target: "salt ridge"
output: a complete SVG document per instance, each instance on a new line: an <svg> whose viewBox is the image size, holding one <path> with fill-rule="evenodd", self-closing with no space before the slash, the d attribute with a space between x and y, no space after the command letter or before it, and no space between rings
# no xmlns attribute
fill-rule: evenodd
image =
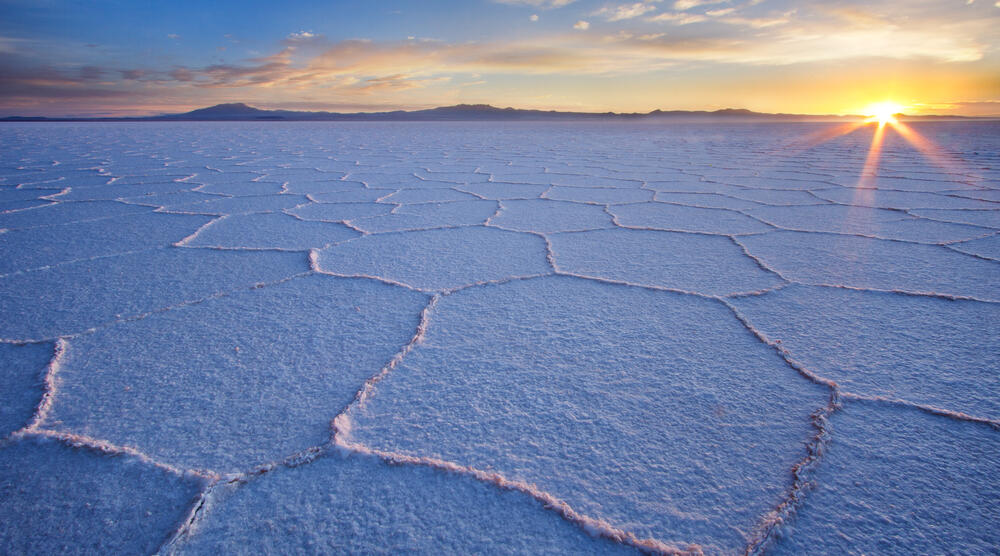
<svg viewBox="0 0 1000 556"><path fill-rule="evenodd" d="M838 410L845 401L852 403L859 402L914 407L937 416L960 420L984 423L996 429L1000 426L996 421L972 416L942 408L916 404L900 399L860 395L842 391L838 385L806 369L776 340L769 339L759 331L731 305L726 302L724 298L751 295L763 295L791 284L804 283L785 278L777 271L769 267L737 239L744 234L722 234L676 230L683 233L710 235L721 235L728 238L741 248L744 254L751 259L763 270L775 274L785 282L777 286L760 291L730 294L730 296L712 296L689 291L665 288L623 281L610 280L571 273L558 269L556 254L546 233L535 231L525 231L519 232L538 236L544 239L546 244L546 260L554 273L602 283L617 284L708 298L721 302L730 308L739 322L762 342L777 350L790 366L795 369L807 379L831 388L830 403L813 414L813 425L817 432L807 449L806 457L792 469L793 485L784 502L762 519L761 524L753 534L745 553L758 553L767 547L782 524L793 516L807 490L811 471L822 457L824 448L830 437L826 421L830 414ZM520 277L514 276L495 280L472 283L455 288L438 290L433 296L421 315L420 324L413 338L379 373L368 380L359 391L354 403L333 419L332 425L331 446L355 452L371 455L396 464L429 466L444 471L463 474L505 489L519 490L535 498L566 519L593 534L604 536L652 553L674 553L697 550L697 546L677 547L650 539L641 539L612 525L580 515L562 501L528 484L509 480L498 474L463 466L446 461L372 450L364 446L350 442L350 412L352 407L363 408L365 400L373 394L379 381L386 377L395 367L422 339L430 323L434 305L440 297L463 289L510 280L528 280L549 274L539 274ZM124 455L136 458L144 464L151 465L176 473L189 473L213 481L213 485L218 485L225 481L239 483L241 479L237 477L222 478L203 471L193 470L182 470L161 464L135 449L109 444L104 441L73 433L64 433L46 430L42 426L53 399L58 393L58 379L59 363L72 338L60 336L56 341L56 349L52 360L46 372L44 393L31 423L16 435L34 435L50 437L71 446L92 449L110 455ZM998 303L998 301L978 299L972 296L945 294L931 291L911 291L900 289L883 289L856 287L841 284L820 284L824 287L841 288L863 291L875 291L904 295L937 297L947 299L966 299L989 303ZM318 253L325 245L319 245L308 249L294 250L307 253L311 272L327 274L337 276L366 278L413 289L407 284L377 276L357 275L342 275L320 269L317 261ZM283 465L303 465L324 454L330 446L311 448L300 453L291 455L279 464ZM567 200L581 204L604 206L603 210L612 217L613 225L620 228L660 230L662 228L648 228L624 226L618 221L610 207L620 205L616 203L601 203ZM547 187L536 199L548 199L547 194L555 185L555 180L570 179L574 176L587 176L587 174L570 174L548 173L553 177ZM191 234L175 243L179 247L191 248L187 244L206 228L228 216L224 216L209 221ZM58 200L59 196L69 193L73 188L67 187L56 193L37 197L59 203L80 203L89 201ZM707 210L726 211L742 214L778 229L789 230L740 211L707 206ZM206 488L201 501L192 510L191 523L197 521L197 514L214 487ZM728 185L748 190L755 189L738 183L738 179L717 179L716 183ZM184 177L173 179L178 183L194 186L198 174L185 174ZM203 301L197 300L161 309L129 318L139 319L156 312ZM456 184L451 189L487 199L475 193L461 190L460 186L482 182L449 182ZM905 240L889 239L854 233L844 233L850 235L904 243L920 243ZM423 168L428 177L423 177L415 172L410 175L422 180L432 179L440 181L429 168ZM479 226L496 227L489 221L501 212L503 204L499 201L495 213ZM912 214L908 211L902 212L919 220L951 222L947 220L938 220L925 215ZM385 232L390 233L403 233L424 229L460 229L473 226L443 226L439 228L419 228L402 232ZM616 188L585 185L565 185L565 187L576 187L582 190ZM640 180L621 180L629 184L636 184L641 189L645 188L647 182ZM304 274L298 274L280 281L256 285L252 287L263 287L293 279ZM488 184L495 178L492 173L480 173L478 165L472 173L487 176ZM206 165L204 169L220 174L227 173L224 169ZM266 472L263 467L247 472L247 476L261 475ZM114 183L126 176L109 175L106 185ZM263 173L251 179L255 182L264 182L269 174ZM46 181L36 181L31 183L57 183L65 180L60 177ZM807 182L844 187L841 183L818 181ZM284 194L290 181L283 181L279 194ZM382 202L386 197L404 189L397 189L373 202ZM111 255L100 255L78 260L97 260ZM960 252L948 246L955 241L939 245L952 251ZM989 261L994 260L967 253L962 254ZM179 164L180 160L163 162L165 167L171 164ZM879 187L880 190L899 191L910 191L903 189L894 189ZM714 181L695 173L691 173L710 183ZM820 201L824 200L807 188L806 193L816 196ZM73 261L63 261L43 268L69 263ZM733 167L735 173L747 171L738 167ZM205 184L200 184L189 190L200 190ZM308 200L313 203L318 201L308 193ZM724 193L717 193L725 197L741 199ZM820 204L842 204L826 200ZM679 203L662 203L680 206L692 206ZM48 207L35 207L27 210L43 210ZM132 155L141 156L144 152L137 150ZM199 248L220 249L215 246L205 246ZM15 272L28 272L37 269L24 269ZM826 232L814 232L806 230L801 233L830 233ZM990 237L994 233L984 233L983 237ZM219 193L213 193L226 198L232 197ZM205 300L228 294L221 293ZM245 247L235 247L232 249L254 249ZM361 231L362 236L373 234ZM787 189L787 191L803 191L799 189ZM115 200L124 204L124 198ZM937 180L926 179L930 184ZM976 209L950 209L955 210L980 210ZM361 165L356 159L354 165ZM655 203L660 201L652 200L647 202ZM763 205L767 204L748 200ZM451 172L440 172L447 175ZM523 184L534 184L530 181ZM776 188L772 191L783 191ZM940 193L929 193L936 196ZM163 205L158 208L167 209Z"/></svg>

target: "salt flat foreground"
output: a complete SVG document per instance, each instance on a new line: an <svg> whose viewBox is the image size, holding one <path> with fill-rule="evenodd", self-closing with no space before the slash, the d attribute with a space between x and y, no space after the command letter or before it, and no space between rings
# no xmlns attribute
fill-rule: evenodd
<svg viewBox="0 0 1000 556"><path fill-rule="evenodd" d="M823 143L810 142L830 124L697 125L485 124L147 124L13 124L0 127L0 542L1 553L328 553L332 552L569 553L989 553L1000 546L1000 130L994 123L939 123L912 126L941 150L920 152L889 129L880 156L870 153L873 125Z"/></svg>

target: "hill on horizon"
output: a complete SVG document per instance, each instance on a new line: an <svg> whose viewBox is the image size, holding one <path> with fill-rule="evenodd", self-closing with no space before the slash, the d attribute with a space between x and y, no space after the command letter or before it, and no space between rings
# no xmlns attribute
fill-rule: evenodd
<svg viewBox="0 0 1000 556"><path fill-rule="evenodd" d="M811 115L807 114L763 113L741 108L728 108L711 111L703 110L665 110L657 109L647 113L579 112L495 107L488 104L462 104L410 111L398 110L393 111L344 113L321 111L274 110L258 108L241 102L232 102L201 108L182 113L139 117L29 117L17 116L0 118L0 121L293 121L548 121L603 120L652 121L662 120L681 121L838 121L856 120L866 117L861 115ZM896 116L910 120L980 119L960 116L915 116L899 114Z"/></svg>

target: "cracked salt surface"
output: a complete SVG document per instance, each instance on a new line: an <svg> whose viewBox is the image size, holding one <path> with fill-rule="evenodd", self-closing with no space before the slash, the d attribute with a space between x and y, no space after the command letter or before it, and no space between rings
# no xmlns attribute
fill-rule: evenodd
<svg viewBox="0 0 1000 556"><path fill-rule="evenodd" d="M1000 303L1000 269L995 261L983 260L939 246L871 238L848 234L809 233L790 231L776 231L765 234L736 238L748 251L787 279L803 283L977 299Z"/></svg>
<svg viewBox="0 0 1000 556"><path fill-rule="evenodd" d="M177 554L234 553L281 553L297 550L313 553L432 553L483 554L496 552L562 554L630 554L635 552L608 539L594 538L523 493L499 490L489 483L420 466L390 466L365 456L332 454L307 465L276 471L218 496L207 509L195 535L177 547Z"/></svg>
<svg viewBox="0 0 1000 556"><path fill-rule="evenodd" d="M254 213L277 212L309 203L309 199L303 195L287 194L280 195L250 196L212 199L185 205L173 206L163 212L173 212L216 215L229 215Z"/></svg>
<svg viewBox="0 0 1000 556"><path fill-rule="evenodd" d="M815 472L816 489L799 510L798 518L776 544L774 554L838 553L843 554L900 554L924 552L979 554L995 553L1000 543L1000 529L994 526L1000 519L1000 486L996 480L1000 467L997 455L997 428L981 424L952 421L906 407L894 407L864 402L851 402L831 418L836 438L824 456L824 464Z"/></svg>
<svg viewBox="0 0 1000 556"><path fill-rule="evenodd" d="M518 231L549 233L557 232L600 229L613 227L612 219L603 206L582 204L560 201L536 199L532 200L506 200L501 202L499 212L488 221L492 225L500 228Z"/></svg>
<svg viewBox="0 0 1000 556"><path fill-rule="evenodd" d="M0 402L0 438L4 438L11 433L24 427L31 421L35 409L43 393L42 384L42 377L53 354L54 344L45 342L25 344L0 343Z"/></svg>
<svg viewBox="0 0 1000 556"><path fill-rule="evenodd" d="M358 233L345 225L338 223L306 221L288 214L278 213L263 213L259 214L239 214L226 216L214 220L179 242L177 246L204 247L212 247L226 249L271 249L307 251L312 248L319 248L358 237Z"/></svg>
<svg viewBox="0 0 1000 556"><path fill-rule="evenodd" d="M768 338L779 340L793 358L816 373L839 384L844 391L865 396L904 399L912 403L943 408L1000 422L1000 376L995 365L1000 359L1000 304L842 289L793 285L778 291L735 299L731 303Z"/></svg>
<svg viewBox="0 0 1000 556"><path fill-rule="evenodd" d="M497 202L485 200L411 204L399 206L388 215L359 218L351 221L353 227L367 233L392 232L420 230L439 228L447 228L483 224L497 211Z"/></svg>
<svg viewBox="0 0 1000 556"><path fill-rule="evenodd" d="M309 270L306 254L269 251L179 249L167 247L68 263L40 270L18 273L0 278L0 314L21 316L0 321L0 338L11 341L29 341L77 334L126 318L137 318L152 312L259 284L272 283ZM94 298L102 299L102 303L93 303Z"/></svg>
<svg viewBox="0 0 1000 556"><path fill-rule="evenodd" d="M12 229L27 229L71 223L90 221L126 215L150 212L150 208L110 201L87 201L83 202L57 202L48 206L8 213L0 215L0 228ZM67 200L60 197L60 201Z"/></svg>
<svg viewBox="0 0 1000 556"><path fill-rule="evenodd" d="M1000 261L1000 235L993 235L987 237L951 244L950 247L961 252L981 257Z"/></svg>
<svg viewBox="0 0 1000 556"><path fill-rule="evenodd" d="M647 230L630 230L614 229L550 235L556 269L577 275L631 284L712 295L723 295L754 292L768 289L785 283L779 276L762 268L728 237Z"/></svg>
<svg viewBox="0 0 1000 556"><path fill-rule="evenodd" d="M324 124L8 124L0 128L0 409L0 552L141 553L295 552L556 553L837 553L990 552L998 547L995 476L1000 469L998 236L1000 135L990 123L913 124L914 129L949 150L930 160L889 133L877 168L864 177L871 127L807 149L801 141L829 125Z"/></svg>
<svg viewBox="0 0 1000 556"><path fill-rule="evenodd" d="M317 258L318 270L336 275L370 277L429 291L448 290L485 282L501 280L512 277L551 273L551 268L546 262L546 248L544 239L535 235L479 226L466 227L401 233L372 234L320 251Z"/></svg>
<svg viewBox="0 0 1000 556"><path fill-rule="evenodd" d="M0 545L6 554L138 554L154 552L169 535L203 487L202 481L194 477L183 477L143 464L132 457L70 446L44 437L24 439L0 450L0 495L4 502L3 522L0 526Z"/></svg>
<svg viewBox="0 0 1000 556"><path fill-rule="evenodd" d="M325 442L330 417L350 401L360 384L383 366L410 336L428 296L370 280L350 280L312 274L267 287L237 292L103 328L73 339L60 365L58 391L51 413L41 426L64 432L86 431L88 435L137 448L157 459L184 468L234 472ZM124 351L122 346L142 346Z"/></svg>
<svg viewBox="0 0 1000 556"><path fill-rule="evenodd" d="M514 199L538 199L551 187L547 185L539 185L524 183L513 183L492 182L488 183L471 184L455 186L459 190L469 192L482 198L495 200Z"/></svg>
<svg viewBox="0 0 1000 556"><path fill-rule="evenodd" d="M787 471L800 458L811 431L808 415L827 402L827 389L803 380L776 353L757 340L718 301L627 286L611 286L573 277L547 277L465 290L442 298L432 312L426 337L379 386L379 390L352 428L352 439L376 449L453 461L526 481L598 519L629 526L640 538L648 536L672 543L689 540L724 551L738 551L762 514L777 503L789 483Z"/></svg>
<svg viewBox="0 0 1000 556"><path fill-rule="evenodd" d="M64 263L165 246L182 239L193 230L209 222L210 217L184 214L161 214L146 212L47 226L9 230L0 235L0 249L5 255L0 261L0 275L7 275L21 271L45 268ZM45 208L29 210L49 210Z"/></svg>
<svg viewBox="0 0 1000 556"><path fill-rule="evenodd" d="M819 205L815 206L781 207L760 207L748 209L744 212L769 224L788 230L840 233L885 239L906 240L921 243L940 243L981 237L993 231L987 228L933 221L920 220L904 212L854 205ZM863 189L857 193L858 201L863 203L868 194Z"/></svg>
<svg viewBox="0 0 1000 556"><path fill-rule="evenodd" d="M710 233L724 235L730 235L765 232L774 228L741 212L724 209L712 209L654 202L610 206L607 211L615 217L615 222L622 227L640 229Z"/></svg>

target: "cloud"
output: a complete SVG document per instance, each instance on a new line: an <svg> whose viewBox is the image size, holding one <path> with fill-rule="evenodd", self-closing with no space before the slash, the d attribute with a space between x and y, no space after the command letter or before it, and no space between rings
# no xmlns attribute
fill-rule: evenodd
<svg viewBox="0 0 1000 556"><path fill-rule="evenodd" d="M176 40L180 38L180 35L175 33L170 33L166 35L167 37L168 38L172 40Z"/></svg>
<svg viewBox="0 0 1000 556"><path fill-rule="evenodd" d="M291 33L287 36L287 40L292 41L296 41L313 39L318 37L319 35L310 31L303 31L305 30Z"/></svg>
<svg viewBox="0 0 1000 556"><path fill-rule="evenodd" d="M645 20L652 23L665 22L678 26L711 21L736 26L743 26L760 29L782 25L790 22L795 10L780 14L767 17L747 17L731 15L736 12L735 7L717 10L709 10L704 14L680 12L668 12L649 17Z"/></svg>
<svg viewBox="0 0 1000 556"><path fill-rule="evenodd" d="M450 81L451 78L446 76L430 78L414 78L411 76L403 74L397 74L388 76L368 79L362 84L356 87L355 90L360 92L391 91L399 91L425 87L431 84Z"/></svg>
<svg viewBox="0 0 1000 556"><path fill-rule="evenodd" d="M198 98L196 104L219 98L313 100L336 98L339 104L359 103L413 106L415 98L452 99L468 83L489 80L491 95L506 83L528 83L536 76L547 76L543 90L567 76L651 77L663 79L672 68L697 69L700 75L720 75L712 69L724 66L729 74L771 75L763 66L797 66L785 74L830 67L829 63L851 61L838 67L874 65L891 68L900 64L951 67L973 62L980 73L997 66L992 41L996 20L965 9L941 12L930 3L900 15L897 0L889 0L893 5L802 5L797 12L780 13L763 6L749 6L746 1L704 10L653 12L651 1L611 3L598 10L600 39L593 33L558 32L523 38L458 42L414 40L332 40L310 30L297 30L257 57L203 65L122 64L108 53L74 58L73 53L89 49L33 41L30 45L0 38L0 107L30 101L35 91L41 99L101 98L127 98L131 93L159 99ZM643 23L631 29L605 29L604 18L615 21L639 18ZM977 2L973 8L996 13L991 3ZM590 31L590 22L579 19L573 29ZM682 26L701 23L663 33L667 25ZM538 7L555 6L550 2L534 2ZM646 23L661 23L660 30Z"/></svg>
<svg viewBox="0 0 1000 556"><path fill-rule="evenodd" d="M121 87L107 88L94 81L109 72L105 69L95 66L86 66L67 71L47 65L34 65L21 56L0 53L0 98L4 106L17 105L34 105L45 100L64 102L80 99L95 99L129 97L133 92Z"/></svg>
<svg viewBox="0 0 1000 556"><path fill-rule="evenodd" d="M529 19L531 22L535 22L539 21L539 16L536 14L532 14L529 18Z"/></svg>
<svg viewBox="0 0 1000 556"><path fill-rule="evenodd" d="M174 80L184 83L194 81L195 77L194 73L186 68L177 68L169 72L169 77Z"/></svg>
<svg viewBox="0 0 1000 556"><path fill-rule="evenodd" d="M564 7L574 2L576 0L492 0L495 2L510 5L534 7L544 9L550 9Z"/></svg>
<svg viewBox="0 0 1000 556"><path fill-rule="evenodd" d="M626 4L615 6L606 6L592 13L592 15L603 17L612 22L630 19L638 17L656 9L656 7L648 2L636 2L631 4Z"/></svg>
<svg viewBox="0 0 1000 556"><path fill-rule="evenodd" d="M290 66L288 62L272 62L268 63L246 66L226 64L215 64L196 70L187 70L190 77L189 81L199 86L206 87L243 87L256 85L269 86L282 82L289 74L288 70Z"/></svg>
<svg viewBox="0 0 1000 556"><path fill-rule="evenodd" d="M18 50L17 46L22 46L29 42L28 40L24 39L0 36L0 54L13 53Z"/></svg>
<svg viewBox="0 0 1000 556"><path fill-rule="evenodd" d="M960 114L972 116L996 116L1000 115L1000 100L959 100L957 101L941 102L928 104L920 103L916 103L912 106L922 113L953 114Z"/></svg>
<svg viewBox="0 0 1000 556"><path fill-rule="evenodd" d="M402 91L443 83L450 78L465 75L639 75L658 71L680 63L764 65L774 66L872 57L948 61L975 61L982 57L986 45L971 37L988 35L986 28L970 33L963 27L944 34L938 26L920 30L877 26L846 26L836 21L790 28L777 24L783 19L778 16L751 21L749 17L737 24L755 27L759 32L745 36L725 32L724 28L670 36L656 32L640 34L622 31L596 42L590 37L568 34L515 42L374 41L361 39L315 43L307 53L290 44L272 54L235 63L221 63L200 67L178 66L164 70L153 68L110 69L83 65L73 71L49 70L40 74L70 87L120 74L121 83L129 82L209 89L232 88L263 88L294 91L335 91L339 90ZM667 13L655 17L678 25L698 20L699 14ZM589 30L589 22L579 20L573 27L578 30Z"/></svg>
<svg viewBox="0 0 1000 556"><path fill-rule="evenodd" d="M710 5L722 3L726 0L676 0L673 5L675 10L684 11L703 5Z"/></svg>
<svg viewBox="0 0 1000 556"><path fill-rule="evenodd" d="M668 12L645 18L647 22L655 23L660 22L668 22L675 25L685 25L707 21L709 19L705 16L700 14L677 13Z"/></svg>
<svg viewBox="0 0 1000 556"><path fill-rule="evenodd" d="M749 18L736 16L730 17L723 17L718 20L726 24L752 27L756 29L761 29L790 23L794 10L778 16L770 17Z"/></svg>

